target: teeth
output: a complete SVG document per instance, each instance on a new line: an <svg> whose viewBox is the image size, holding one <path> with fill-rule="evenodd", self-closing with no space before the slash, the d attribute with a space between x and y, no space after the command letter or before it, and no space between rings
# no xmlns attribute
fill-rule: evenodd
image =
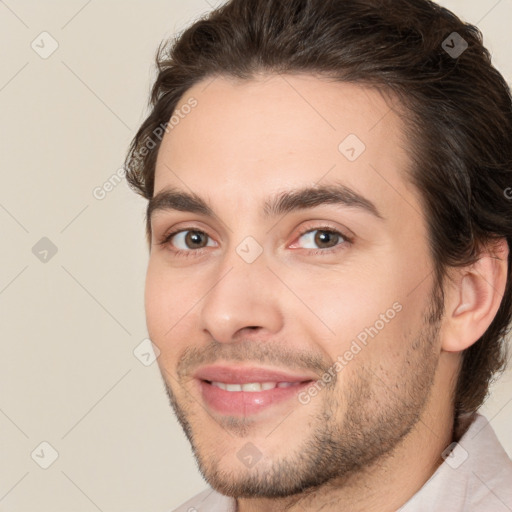
<svg viewBox="0 0 512 512"><path fill-rule="evenodd" d="M238 392L242 391L249 392L258 392L273 389L276 387L280 388L284 388L297 385L300 383L278 382L265 382L261 383L259 382L239 384L230 384L219 382L211 382L212 385L224 390L232 392Z"/></svg>
<svg viewBox="0 0 512 512"><path fill-rule="evenodd" d="M290 387L297 384L298 383L281 382L277 384L277 387L282 388Z"/></svg>
<svg viewBox="0 0 512 512"><path fill-rule="evenodd" d="M262 390L262 387L260 383L245 383L241 386L242 390L242 391L251 392L257 392Z"/></svg>

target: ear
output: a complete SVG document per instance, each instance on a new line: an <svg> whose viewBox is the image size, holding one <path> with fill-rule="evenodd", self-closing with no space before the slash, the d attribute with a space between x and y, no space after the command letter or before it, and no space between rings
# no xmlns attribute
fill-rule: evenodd
<svg viewBox="0 0 512 512"><path fill-rule="evenodd" d="M509 249L507 241L503 238L486 248L481 252L479 260L470 266L456 270L445 293L445 321L443 325L442 350L449 352L461 352L477 341L485 332L493 320L499 308L506 287Z"/></svg>

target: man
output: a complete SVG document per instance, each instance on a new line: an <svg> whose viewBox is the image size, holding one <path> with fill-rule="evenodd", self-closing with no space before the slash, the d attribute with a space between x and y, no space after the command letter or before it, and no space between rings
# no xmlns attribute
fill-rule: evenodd
<svg viewBox="0 0 512 512"><path fill-rule="evenodd" d="M159 49L157 79L152 92L153 109L135 137L126 160L131 187L148 199L147 231L150 253L145 296L148 333L160 353L158 361L173 408L190 442L201 472L211 487L180 507L178 511L475 511L496 512L512 510L512 465L487 420L476 412L486 397L491 377L504 366L504 337L512 315L511 268L512 215L507 189L512 181L512 102L506 82L492 66L477 29L436 4L423 0L232 0L183 32L175 42Z"/></svg>

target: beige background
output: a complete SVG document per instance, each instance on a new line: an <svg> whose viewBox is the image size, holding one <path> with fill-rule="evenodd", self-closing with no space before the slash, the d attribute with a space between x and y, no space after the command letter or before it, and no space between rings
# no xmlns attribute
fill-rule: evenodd
<svg viewBox="0 0 512 512"><path fill-rule="evenodd" d="M0 511L68 512L73 511L168 511L205 487L181 430L170 411L156 364L145 366L132 352L147 337L143 306L143 289L147 255L143 231L144 201L129 191L124 180L99 201L92 193L122 166L126 147L144 116L153 70L153 59L157 44L215 5L211 0L172 0L132 1L80 0L28 1L0 0L0 102L1 174L0 203L1 251L0 280ZM510 83L512 78L511 39L507 21L512 20L512 0L449 0L440 2L480 27L497 65ZM510 370L495 388L484 410L507 450L512 455L512 374ZM45 254L47 241L39 242L37 258L32 249L44 236L51 240L58 252ZM40 442L48 442L59 456L47 470L40 467L51 462L52 449ZM58 49L45 60L39 55L50 50L58 42Z"/></svg>

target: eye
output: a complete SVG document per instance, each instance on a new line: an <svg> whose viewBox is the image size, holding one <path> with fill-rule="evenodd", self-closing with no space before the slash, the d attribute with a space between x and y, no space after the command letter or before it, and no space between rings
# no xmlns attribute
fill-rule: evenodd
<svg viewBox="0 0 512 512"><path fill-rule="evenodd" d="M199 255L203 253L202 249L209 247L216 247L217 245L206 232L196 229L182 229L171 232L165 235L159 244L165 246L169 246L170 250L178 256L186 256ZM302 232L295 243L290 246L292 248L299 248L311 250L315 254L325 254L342 248L340 246L351 243L351 239L334 229L325 227L320 227Z"/></svg>
<svg viewBox="0 0 512 512"><path fill-rule="evenodd" d="M315 229L309 230L300 235L298 239L299 243L294 245L306 249L332 249L341 244L349 242L349 239L345 237L339 232L330 228L319 228Z"/></svg>
<svg viewBox="0 0 512 512"><path fill-rule="evenodd" d="M193 250L201 249L208 246L215 246L215 244L205 232L198 230L181 230L167 234L161 244L164 245L171 245L177 253L184 252L189 252Z"/></svg>

